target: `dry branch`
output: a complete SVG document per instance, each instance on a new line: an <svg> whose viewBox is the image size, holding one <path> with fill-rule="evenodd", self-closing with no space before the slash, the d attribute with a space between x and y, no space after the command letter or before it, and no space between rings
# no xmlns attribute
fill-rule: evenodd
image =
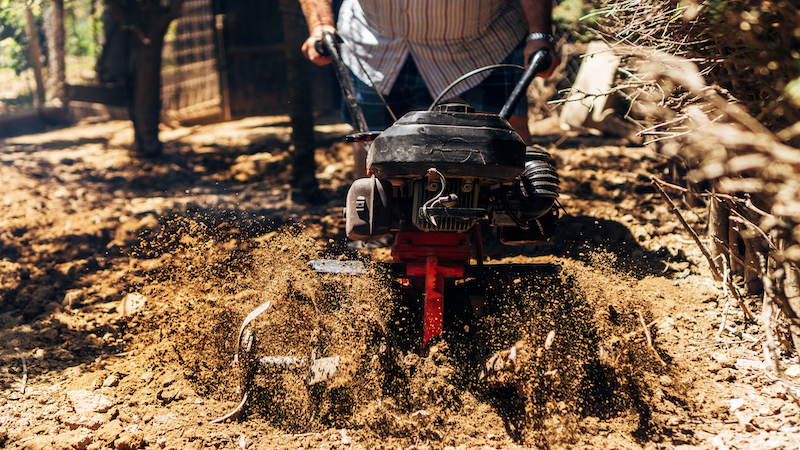
<svg viewBox="0 0 800 450"><path fill-rule="evenodd" d="M28 373L26 361L24 354L19 350L16 346L14 349L19 355L21 359L22 366L23 372L23 376L21 386L20 393L24 395L26 390L26 386L28 377Z"/></svg>
<svg viewBox="0 0 800 450"><path fill-rule="evenodd" d="M660 356L653 345L652 337L648 325L645 321L641 311L637 311L639 320L642 327L646 340L647 345L655 357L662 367L666 367L667 365Z"/></svg>
<svg viewBox="0 0 800 450"><path fill-rule="evenodd" d="M762 302L762 323L770 333L779 324L765 312L776 307L780 312L778 319L786 322L795 343L800 343L800 323L796 281L800 257L800 99L794 86L800 85L800 68L795 63L799 53L785 49L800 49L800 10L795 2L748 0L737 2L679 2L675 0L623 0L608 3L594 14L601 32L624 62L616 85L631 103L629 119L642 124L640 134L659 146L662 153L685 167L687 189L653 178L653 182L709 262L713 274L736 299L749 319L754 320L732 280L739 272L756 273L764 291ZM686 195L707 198L722 205L715 229L725 227L724 242L716 241L715 252L727 260L714 259L661 187L683 190ZM731 276L722 276L720 268L731 268ZM738 249L737 242L744 242L747 252ZM698 193L694 186L710 186Z"/></svg>

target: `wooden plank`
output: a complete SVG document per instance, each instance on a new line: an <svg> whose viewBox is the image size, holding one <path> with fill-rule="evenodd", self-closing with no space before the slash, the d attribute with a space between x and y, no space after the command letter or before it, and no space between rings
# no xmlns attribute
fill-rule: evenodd
<svg viewBox="0 0 800 450"><path fill-rule="evenodd" d="M605 42L595 41L588 44L586 55L582 62L569 96L560 114L561 122L568 127L582 129L593 129L601 132L604 127L603 122L615 111L609 106L611 96L607 94L613 87L620 61L619 56L615 55Z"/></svg>

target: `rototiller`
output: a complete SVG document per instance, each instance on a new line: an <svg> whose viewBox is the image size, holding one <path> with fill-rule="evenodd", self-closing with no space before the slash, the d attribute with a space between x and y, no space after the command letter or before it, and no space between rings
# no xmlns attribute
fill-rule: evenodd
<svg viewBox="0 0 800 450"><path fill-rule="evenodd" d="M534 54L520 81L498 115L480 113L464 103L439 103L454 86L479 72L504 66L490 66L468 73L452 83L434 102L428 110L408 112L383 132L369 131L364 116L358 105L345 67L340 57L336 36L327 32L317 46L318 53L330 56L347 105L358 132L347 136L349 142L363 141L368 147L367 166L369 177L356 180L348 191L345 210L346 235L350 240L365 242L376 241L391 233L395 233L392 249L392 273L421 292L424 303L422 349L427 350L430 340L442 334L444 292L446 281L474 275L483 269L482 225L494 227L500 241L507 245L543 245L552 238L558 214L555 204L560 190L559 178L548 153L539 147L526 146L507 120L536 74L549 65L551 56L545 48ZM259 367L300 367L307 371L305 382L310 385L330 378L338 368L338 356L316 359L314 354L306 358L271 357L251 358L245 372L252 373ZM310 263L315 272L366 273L363 264L354 261L319 260ZM269 307L265 304L247 317L239 332L240 353L246 353L252 342L246 332L247 325ZM219 421L238 415L246 401L248 386L244 386L244 399L236 410Z"/></svg>

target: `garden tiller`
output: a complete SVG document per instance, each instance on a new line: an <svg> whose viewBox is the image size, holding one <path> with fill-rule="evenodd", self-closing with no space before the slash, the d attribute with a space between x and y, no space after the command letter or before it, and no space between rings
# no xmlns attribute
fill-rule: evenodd
<svg viewBox="0 0 800 450"><path fill-rule="evenodd" d="M353 182L346 197L345 216L346 235L350 240L365 242L376 241L391 233L395 234L391 250L393 274L422 295L424 305L421 348L424 353L433 338L442 334L444 290L447 281L478 274L485 269L497 270L497 266L483 265L482 228L494 227L501 243L514 246L543 245L551 239L558 216L556 202L560 189L559 178L548 153L542 148L526 145L507 120L536 74L549 66L551 57L546 48L534 54L521 79L499 114L480 113L464 103L440 102L455 85L479 72L504 66L488 66L466 74L455 81L437 98L428 110L408 112L384 131L369 130L356 98L346 69L339 55L337 37L327 32L317 46L319 52L330 57L357 132L346 137L349 142L364 142L368 149L367 166L369 176ZM249 358L249 373L263 366L301 367L307 371L305 380L308 385L329 379L336 371L339 357L316 358L310 355L303 359L283 357ZM316 272L365 273L364 265L357 262L325 260L309 263ZM263 306L247 317L239 332L240 354L251 345L246 332L247 324L268 308ZM248 387L244 387L244 398L238 410L244 406Z"/></svg>

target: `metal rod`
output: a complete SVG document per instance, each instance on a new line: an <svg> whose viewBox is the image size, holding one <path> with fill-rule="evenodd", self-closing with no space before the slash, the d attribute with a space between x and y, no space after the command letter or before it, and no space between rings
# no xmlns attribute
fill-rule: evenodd
<svg viewBox="0 0 800 450"><path fill-rule="evenodd" d="M331 58L333 67L344 97L345 102L356 127L358 132L365 132L369 130L364 114L358 105L357 99L345 65L342 60L338 48L337 40L333 34L329 32L323 32L322 45L325 51L325 55Z"/></svg>
<svg viewBox="0 0 800 450"><path fill-rule="evenodd" d="M515 87L499 114L499 116L507 120L511 117L511 112L517 105L522 97L527 91L529 85L537 74L550 66L552 59L548 48L542 48L532 55L530 62L522 77L519 82Z"/></svg>

